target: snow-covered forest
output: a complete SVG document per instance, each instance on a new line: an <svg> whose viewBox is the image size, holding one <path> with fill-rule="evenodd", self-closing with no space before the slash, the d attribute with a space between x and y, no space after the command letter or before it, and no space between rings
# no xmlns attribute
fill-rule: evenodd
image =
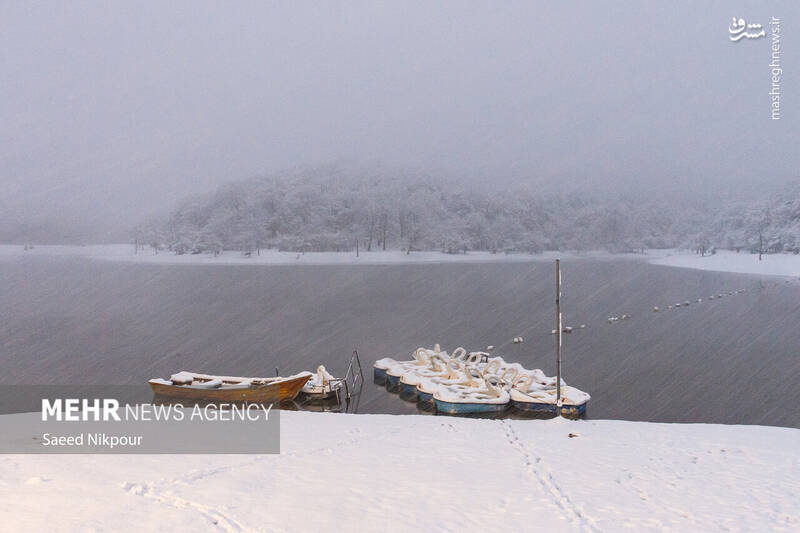
<svg viewBox="0 0 800 533"><path fill-rule="evenodd" d="M138 228L134 237L137 244L178 253L214 253L224 250L238 250L251 254L270 247L284 251L338 251L394 249L409 250L439 250L446 253L462 253L472 250L531 253L546 250L577 250L604 249L615 252L634 252L649 248L689 248L704 254L722 248L766 252L800 252L800 186L747 201L713 201L644 194L623 196L585 190L562 192L519 186L500 189L464 187L428 176L413 178L326 169L276 177L255 178L226 185L212 194L189 199L169 215Z"/></svg>

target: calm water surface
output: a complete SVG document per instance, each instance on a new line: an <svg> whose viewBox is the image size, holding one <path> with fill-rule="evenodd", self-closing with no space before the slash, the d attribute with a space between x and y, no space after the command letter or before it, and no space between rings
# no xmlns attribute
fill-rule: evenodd
<svg viewBox="0 0 800 533"><path fill-rule="evenodd" d="M439 343L449 351L460 345L476 351L492 344L507 359L554 374L553 264L548 263L340 266L202 266L129 264L67 257L13 257L0 260L0 384L137 383L183 370L232 375L273 375L276 366L284 374L313 369L320 363L341 374L354 347L361 353L367 379L357 406L360 413L418 413L418 408L371 382L371 363L384 355L406 359L413 348ZM634 420L758 424L800 427L800 283L795 280L706 272L650 265L640 261L582 259L563 262L565 324L587 327L565 337L564 376L567 382L591 393L589 417ZM746 288L744 293L711 301L708 296ZM631 313L632 319L611 325L607 316ZM667 310L666 305L690 300L688 308ZM526 339L520 346L509 342L517 335Z"/></svg>

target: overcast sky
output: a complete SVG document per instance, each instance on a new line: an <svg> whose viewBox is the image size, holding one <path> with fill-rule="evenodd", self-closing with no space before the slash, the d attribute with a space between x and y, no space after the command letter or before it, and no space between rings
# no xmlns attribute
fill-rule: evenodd
<svg viewBox="0 0 800 533"><path fill-rule="evenodd" d="M580 2L396 2L224 3L182 2L0 2L0 222L3 236L51 234L74 240L118 239L132 225L192 193L206 191L224 182L288 168L343 162L376 163L454 177L469 183L487 179L538 183L695 191L706 194L732 189L742 194L800 179L799 65L800 9L797 2ZM767 28L771 16L780 17L784 39L781 121L770 120L770 39L728 40L728 26L733 15Z"/></svg>

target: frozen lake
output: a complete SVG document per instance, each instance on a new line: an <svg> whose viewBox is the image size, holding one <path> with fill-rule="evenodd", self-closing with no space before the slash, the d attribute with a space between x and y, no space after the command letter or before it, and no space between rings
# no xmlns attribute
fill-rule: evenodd
<svg viewBox="0 0 800 533"><path fill-rule="evenodd" d="M183 370L233 375L273 375L276 365L283 374L315 369L319 362L341 374L354 347L359 349L367 378L357 411L376 413L418 413L417 407L371 382L371 362L381 357L407 358L413 348L439 343L449 351L460 345L475 351L493 343L499 356L554 374L553 264L549 263L376 265L226 266L138 264L74 257L16 256L0 262L0 384L139 383ZM590 392L589 418L800 426L800 327L800 284L797 280L690 270L627 260L574 259L563 262L565 324L587 328L565 336L564 377L568 383ZM611 325L606 317L630 313L633 318ZM711 301L708 296L740 289L747 291ZM690 307L667 310L667 305L689 300ZM509 342L517 335L526 339L520 346Z"/></svg>

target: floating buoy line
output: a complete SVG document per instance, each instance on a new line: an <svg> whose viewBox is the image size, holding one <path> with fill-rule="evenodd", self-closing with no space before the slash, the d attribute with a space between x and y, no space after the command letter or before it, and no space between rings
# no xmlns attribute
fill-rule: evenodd
<svg viewBox="0 0 800 533"><path fill-rule="evenodd" d="M693 302L701 305L704 301L703 297L694 299L686 299L681 302L680 301L673 304L668 304L666 308L656 305L652 307L652 313L659 313L664 309L669 310L686 308L691 306ZM734 296L755 290L751 289L739 288L739 289L720 292L716 294L711 294L708 298L709 301L717 301L724 298ZM607 324L616 324L624 320L630 319L631 315L626 313L618 316L614 315L607 317ZM764 291L768 288L781 285L780 281L766 285L761 285L756 289ZM786 280L782 283L787 284L792 280Z"/></svg>

